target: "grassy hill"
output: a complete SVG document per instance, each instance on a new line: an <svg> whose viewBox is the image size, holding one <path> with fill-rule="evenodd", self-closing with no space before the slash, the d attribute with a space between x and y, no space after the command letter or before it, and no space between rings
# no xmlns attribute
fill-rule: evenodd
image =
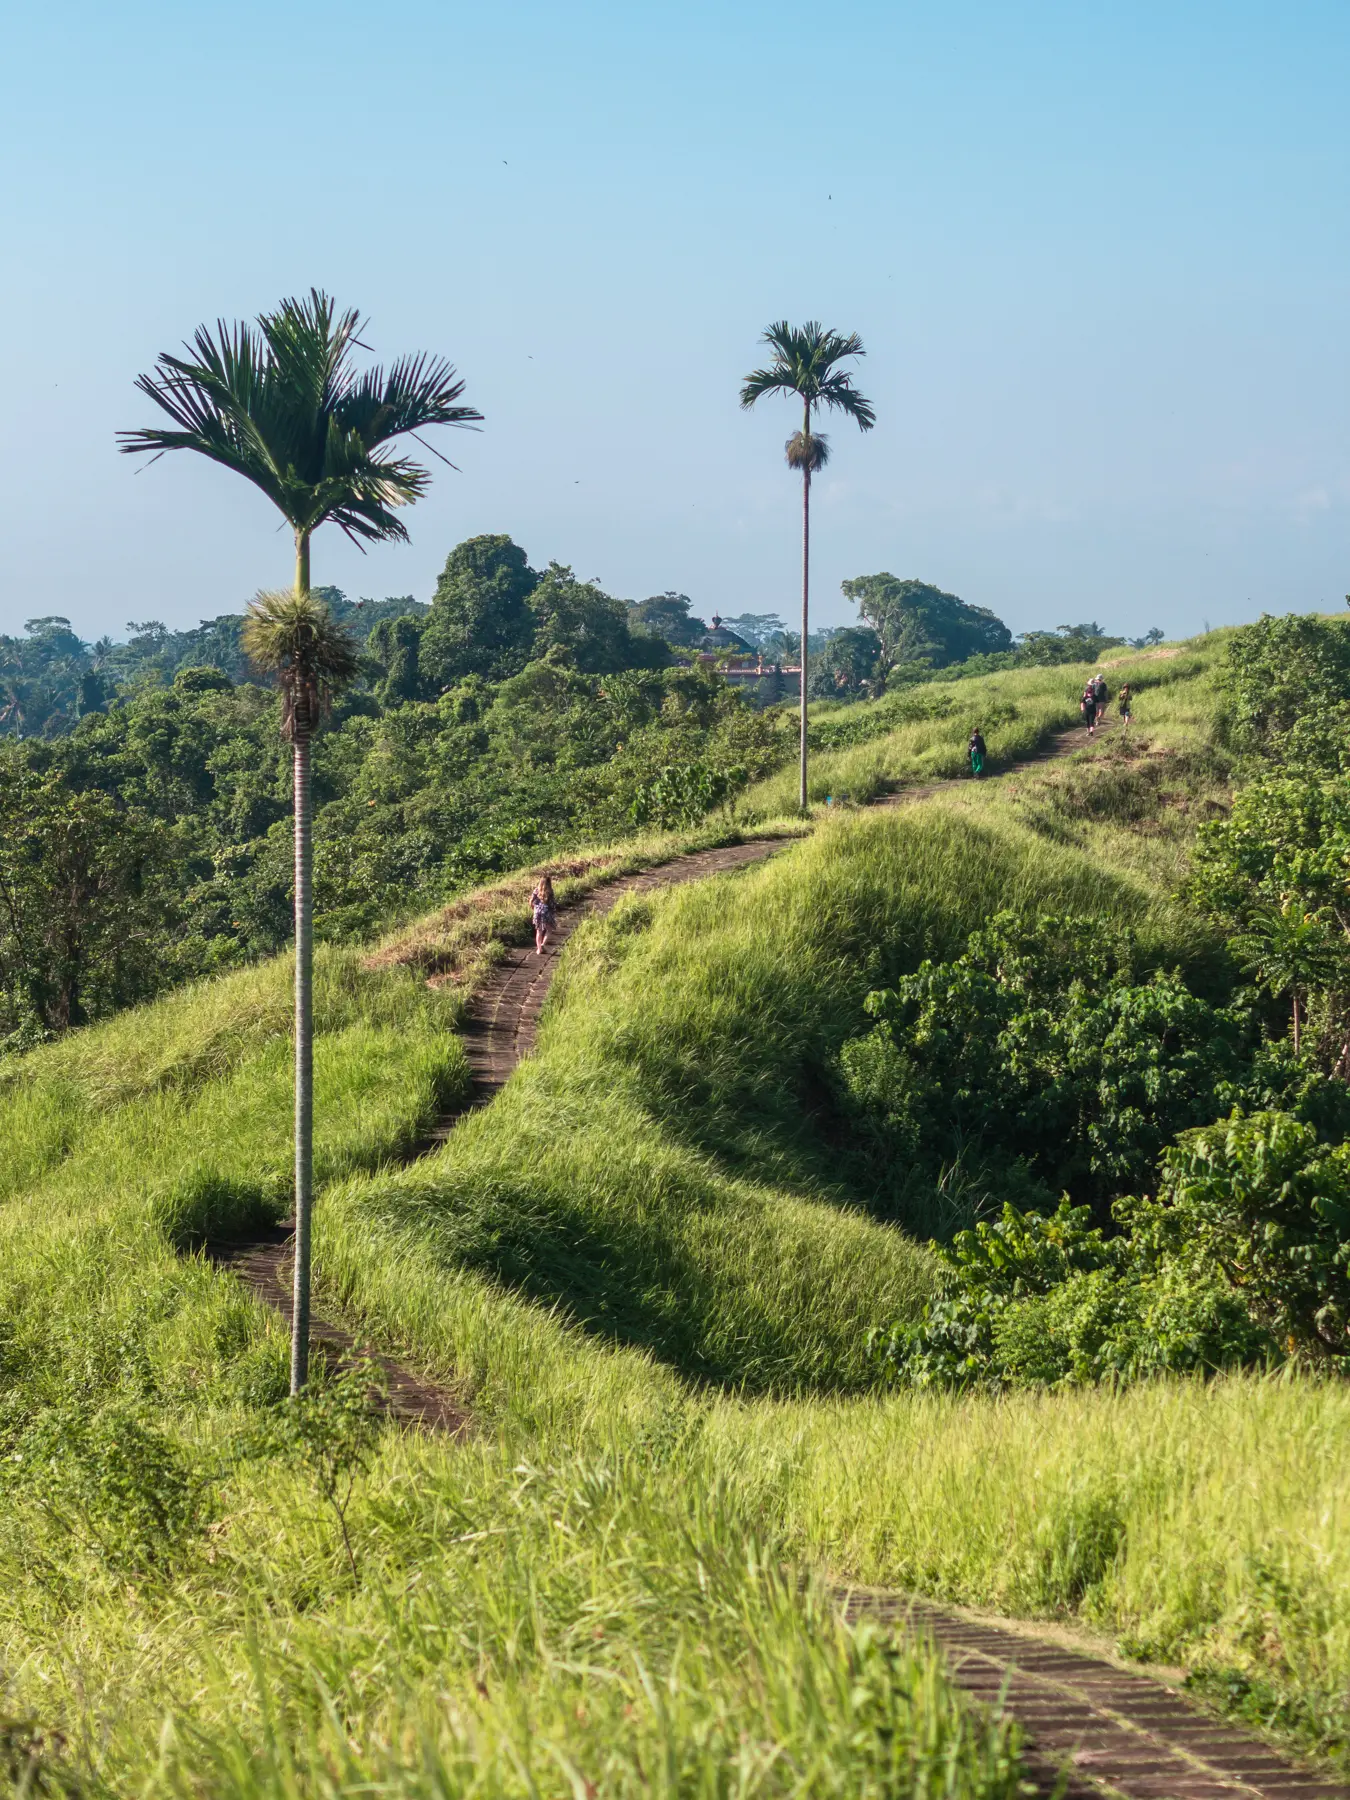
<svg viewBox="0 0 1350 1800"><path fill-rule="evenodd" d="M993 911L1077 910L1130 925L1144 961L1217 992L1234 979L1222 943L1174 898L1195 823L1223 797L1212 643L1130 663L1140 742L878 811L833 805L811 836L757 869L621 905L576 934L547 1005L535 1058L431 1157L408 1153L468 1077L454 1028L502 933L518 930L522 883L511 878L366 952L330 949L319 955L317 1278L325 1307L458 1391L476 1419L466 1442L367 1431L335 1379L284 1429L285 1352L279 1323L193 1251L204 1235L282 1217L288 1200L287 961L199 985L21 1059L0 1088L0 1443L0 1759L94 1791L287 1796L346 1792L528 1794L747 1792L1012 1794L1017 1744L958 1703L933 1661L837 1625L810 1568L1024 1612L1080 1613L1145 1654L1195 1658L1246 1698L1329 1743L1342 1730L1350 1654L1347 1398L1339 1385L1251 1376L996 1400L873 1392L866 1330L917 1313L938 1279L924 1216L882 1217L850 1162L830 1073L871 989L956 950ZM851 800L956 773L973 722L1004 765L1074 720L1083 670L1026 671L902 695L909 716L832 710L816 783ZM577 887L676 846L669 839L578 861ZM771 780L746 803L763 830L786 799Z"/></svg>

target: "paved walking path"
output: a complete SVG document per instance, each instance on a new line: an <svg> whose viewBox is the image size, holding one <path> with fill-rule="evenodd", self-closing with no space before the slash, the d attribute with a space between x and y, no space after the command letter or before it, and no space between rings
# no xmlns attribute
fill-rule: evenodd
<svg viewBox="0 0 1350 1800"><path fill-rule="evenodd" d="M427 1380L335 1322L311 1312L310 1343L342 1364L364 1358L375 1364L383 1375L386 1389L383 1406L400 1424L462 1436L470 1426L470 1415L460 1399L444 1386ZM212 1263L237 1275L263 1302L281 1315L289 1331L293 1318L293 1233L290 1227L282 1226L247 1243L208 1243L205 1254Z"/></svg>
<svg viewBox="0 0 1350 1800"><path fill-rule="evenodd" d="M759 839L679 857L670 862L605 884L572 906L559 908L558 923L542 956L532 946L512 946L475 995L462 1033L473 1079L467 1102L438 1119L419 1149L423 1154L441 1145L464 1114L490 1103L525 1056L533 1050L538 1019L561 953L574 930L587 919L605 915L626 895L648 892L736 870L763 860L800 838L787 836Z"/></svg>
<svg viewBox="0 0 1350 1800"><path fill-rule="evenodd" d="M895 1593L854 1590L840 1594L842 1608L849 1619L874 1618L932 1640L944 1652L951 1677L963 1691L1016 1719L1028 1738L1027 1769L1042 1794L1062 1793L1065 1800L1101 1800L1103 1790L1130 1800L1349 1800L1350 1787L1306 1770L1262 1740L1197 1710L1176 1688L1083 1651Z"/></svg>
<svg viewBox="0 0 1350 1800"><path fill-rule="evenodd" d="M1350 1788L1304 1770L1262 1741L1197 1711L1174 1688L1096 1657L897 1593L840 1589L840 1605L849 1618L873 1617L903 1630L928 1636L945 1652L951 1676L961 1689L1018 1720L1029 1740L1027 1767L1040 1793L1070 1800L1101 1800L1104 1794L1135 1800L1350 1800ZM705 878L760 862L798 839L778 836L696 853L603 886L561 914L549 948L541 958L529 947L513 947L474 997L465 1034L473 1082L466 1105L438 1120L416 1151L427 1155L440 1146L467 1111L489 1104L534 1044L537 1021L562 949L580 922L607 913L623 896ZM366 1353L385 1371L391 1416L423 1429L463 1433L471 1424L462 1403L447 1389L421 1379L396 1360L368 1349L341 1326L315 1316L313 1337L341 1358ZM289 1235L280 1228L271 1238L244 1245L210 1247L210 1255L291 1320ZM1058 734L1038 755L998 772L1004 775L1087 747L1081 727ZM948 779L883 795L877 804L895 806L961 785ZM1112 715L1099 728L1104 735L1116 725Z"/></svg>

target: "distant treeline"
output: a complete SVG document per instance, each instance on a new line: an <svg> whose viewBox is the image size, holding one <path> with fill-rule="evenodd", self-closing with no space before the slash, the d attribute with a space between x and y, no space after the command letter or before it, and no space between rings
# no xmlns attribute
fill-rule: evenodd
<svg viewBox="0 0 1350 1800"><path fill-rule="evenodd" d="M801 641L777 613L745 613L719 620L720 630L693 612L689 596L670 591L636 602L619 601L555 563L540 574L508 537L488 536L469 540L452 551L429 605L410 596L352 600L335 587L318 589L332 612L364 645L361 689L386 704L433 699L468 673L503 680L559 647L586 673L670 666L703 650L759 653L770 667L798 660ZM923 582L882 573L843 582L843 593L858 607L860 624L812 633L810 691L812 699L873 697L946 670L984 674L1009 667L1087 660L1125 641L1092 622L1029 633L1017 640L997 615ZM128 622L128 640L83 642L62 615L35 617L17 637L0 634L0 736L55 738L70 732L81 719L174 681L183 670L212 667L239 684L256 679L240 646L244 613L223 614L190 630L172 631L158 621ZM769 681L756 699L770 702L785 693ZM1135 644L1161 640L1157 630Z"/></svg>

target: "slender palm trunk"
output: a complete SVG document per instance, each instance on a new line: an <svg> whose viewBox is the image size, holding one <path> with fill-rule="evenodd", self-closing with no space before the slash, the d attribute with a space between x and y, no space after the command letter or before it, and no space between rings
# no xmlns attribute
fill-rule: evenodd
<svg viewBox="0 0 1350 1800"><path fill-rule="evenodd" d="M808 461L803 469L802 566L802 605L800 667L799 809L804 815L808 808L807 690L808 676L810 503L811 472ZM803 436L806 444L810 444L810 402L804 406Z"/></svg>
<svg viewBox="0 0 1350 1800"><path fill-rule="evenodd" d="M312 871L310 757L310 723L306 697L298 700L306 714L296 717L293 742L295 987L295 1109L294 1134L295 1220L291 1379L291 1394L299 1393L308 1377L311 1262L313 1081L312 1076L313 1021L312 1016ZM308 592L310 555L308 535L297 534L297 594Z"/></svg>
<svg viewBox="0 0 1350 1800"><path fill-rule="evenodd" d="M1292 1003L1292 1028L1293 1050L1296 1058L1300 1050L1301 1020L1301 1011L1300 996L1296 986L1293 990Z"/></svg>

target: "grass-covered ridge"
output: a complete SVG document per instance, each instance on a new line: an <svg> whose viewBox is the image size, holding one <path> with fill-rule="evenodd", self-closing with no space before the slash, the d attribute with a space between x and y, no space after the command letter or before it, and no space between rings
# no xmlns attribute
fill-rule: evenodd
<svg viewBox="0 0 1350 1800"><path fill-rule="evenodd" d="M820 710L811 734L818 751L811 763L809 793L813 805L834 797L863 803L886 791L960 777L968 773L966 746L972 727L982 726L993 770L1035 755L1054 734L1079 725L1079 698L1095 664L1073 664L922 684L876 701ZM1135 693L1138 730L1151 737L1200 714L1209 722L1217 701L1209 676L1217 662L1222 634L1216 633L1196 645L1115 658L1104 666L1113 691L1128 680ZM752 814L769 815L794 806L797 789L792 769L785 769L750 788L744 804Z"/></svg>
<svg viewBox="0 0 1350 1800"><path fill-rule="evenodd" d="M1043 840L990 793L917 811L847 817L758 869L622 906L575 941L542 1025L538 1051L489 1111L465 1122L440 1153L401 1173L347 1185L332 1203L346 1280L359 1282L357 1245L370 1227L405 1235L419 1259L477 1268L575 1316L603 1335L649 1347L684 1373L760 1388L868 1383L862 1347L867 1327L916 1304L929 1286L923 1257L900 1232L862 1217L836 1180L825 1084L832 1059L858 1020L867 987L951 946L1001 904L1104 911L1130 921L1158 962L1208 962L1215 945L1179 908L1102 860Z"/></svg>
<svg viewBox="0 0 1350 1800"><path fill-rule="evenodd" d="M1147 753L1127 759L1109 739L1093 756L874 814L845 809L761 868L623 905L573 938L531 1063L435 1156L403 1168L403 1154L464 1076L453 1026L518 904L510 886L371 957L344 949L321 957L318 1262L322 1301L472 1400L477 1434L459 1445L381 1434L347 1513L358 1576L308 1465L259 1438L285 1369L279 1324L190 1250L214 1206L284 1208L289 1119L285 961L193 989L23 1059L4 1088L5 1253L0 1283L0 1712L67 1735L49 1761L118 1793L302 1796L351 1792L529 1794L683 1793L732 1781L763 1792L1007 1794L1013 1773L1006 1746L961 1712L936 1671L835 1625L805 1568L1030 1613L1081 1614L1136 1648L1242 1673L1250 1694L1332 1738L1350 1673L1343 1495L1350 1490L1344 1394L1332 1384L1247 1377L1001 1400L868 1393L863 1333L930 1291L928 1253L857 1203L833 1136L828 1068L869 987L953 948L993 909L1084 909L1131 924L1150 961L1222 985L1225 946L1174 898L1193 826L1222 792L1207 737L1215 700L1203 670L1146 692L1137 714ZM946 754L939 718L925 744L889 747L897 769ZM92 1418L90 1433L53 1451L52 1420ZM1027 671L989 684L1021 707ZM168 1496L171 1532L136 1497Z"/></svg>

